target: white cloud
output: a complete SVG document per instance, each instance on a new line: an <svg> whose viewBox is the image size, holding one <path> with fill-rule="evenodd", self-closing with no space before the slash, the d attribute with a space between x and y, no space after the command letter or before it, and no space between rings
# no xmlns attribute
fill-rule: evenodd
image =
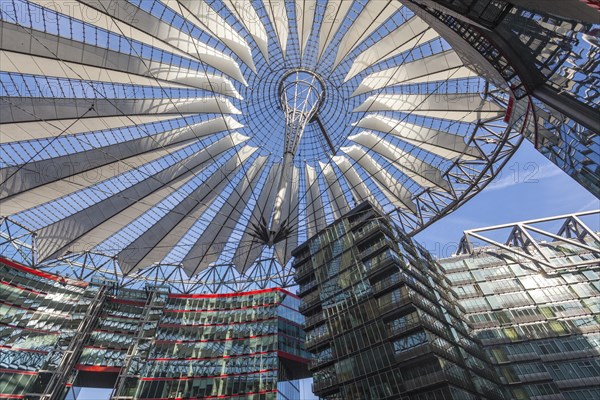
<svg viewBox="0 0 600 400"><path fill-rule="evenodd" d="M596 199L593 199L579 209L577 212L587 211L596 210L600 208L600 200Z"/></svg>
<svg viewBox="0 0 600 400"><path fill-rule="evenodd" d="M537 183L542 180L558 176L566 175L566 173L559 168L552 164L547 164L537 168L532 168L530 167L524 168L516 164L517 168L513 168L503 167L503 173L507 175L492 182L485 190L488 192L502 189L523 183L529 184L533 183ZM537 164L532 164L533 166L537 166Z"/></svg>

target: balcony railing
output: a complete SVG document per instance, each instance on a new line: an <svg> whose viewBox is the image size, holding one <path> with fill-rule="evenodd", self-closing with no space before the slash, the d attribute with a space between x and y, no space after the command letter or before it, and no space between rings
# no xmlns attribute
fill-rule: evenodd
<svg viewBox="0 0 600 400"><path fill-rule="evenodd" d="M382 314L384 314L399 308L403 307L408 304L409 304L413 301L406 290L402 290L402 295L398 297L392 299L384 303L379 305Z"/></svg>
<svg viewBox="0 0 600 400"><path fill-rule="evenodd" d="M311 359L310 363L309 364L309 369L314 369L321 366L326 364L334 360L335 359L335 355L332 351L332 353L325 356L320 357Z"/></svg>
<svg viewBox="0 0 600 400"><path fill-rule="evenodd" d="M295 264L299 264L303 262L306 258L310 257L310 248L307 247L300 253L295 256L295 259L293 267Z"/></svg>
<svg viewBox="0 0 600 400"><path fill-rule="evenodd" d="M317 281L314 279L299 285L299 289L298 292L299 296L303 296L308 292L313 289L317 286Z"/></svg>
<svg viewBox="0 0 600 400"><path fill-rule="evenodd" d="M445 325L440 321L423 312L419 312L419 320L422 325L428 330L433 332L442 337L446 337L450 334L447 329Z"/></svg>
<svg viewBox="0 0 600 400"><path fill-rule="evenodd" d="M388 226L378 220L373 220L353 232L353 236L356 244L357 243L364 240L375 232L382 232L389 237L393 237L393 233Z"/></svg>
<svg viewBox="0 0 600 400"><path fill-rule="evenodd" d="M336 386L338 382L337 378L333 377L331 378L320 380L316 380L314 381L312 386L313 392L317 393L329 388Z"/></svg>
<svg viewBox="0 0 600 400"><path fill-rule="evenodd" d="M426 387L435 385L439 383L448 381L448 375L442 371L437 371L410 379L403 381L403 383L407 391L412 391Z"/></svg>
<svg viewBox="0 0 600 400"><path fill-rule="evenodd" d="M368 260L363 263L365 269L369 274L373 274L392 264L400 265L400 260L392 250L388 250ZM376 248L370 252L377 250ZM377 248L383 247L382 245Z"/></svg>
<svg viewBox="0 0 600 400"><path fill-rule="evenodd" d="M352 220L351 224L351 228L353 229L357 226L358 226L365 221L366 221L370 218L377 217L377 215L373 210L369 210L365 212L364 212L359 216Z"/></svg>
<svg viewBox="0 0 600 400"><path fill-rule="evenodd" d="M303 298L299 307L299 311L302 313L309 310L310 309L315 306L320 302L320 295L318 291L317 292L313 292L309 294Z"/></svg>
<svg viewBox="0 0 600 400"><path fill-rule="evenodd" d="M420 327L421 325L419 320L415 318L415 320L409 322L403 325L397 324L393 324L388 327L388 335L390 338L398 335L402 335L407 332L417 327Z"/></svg>
<svg viewBox="0 0 600 400"><path fill-rule="evenodd" d="M432 353L432 349L428 342L422 344L407 350L401 352L397 352L395 355L396 360L399 362L403 362Z"/></svg>
<svg viewBox="0 0 600 400"><path fill-rule="evenodd" d="M330 339L331 337L330 332L326 332L321 335L308 339L305 342L305 347L307 351L317 346Z"/></svg>
<svg viewBox="0 0 600 400"><path fill-rule="evenodd" d="M378 281L372 285L374 295L377 295L382 292L394 286L404 282L404 278L403 274L397 272L383 279Z"/></svg>
<svg viewBox="0 0 600 400"><path fill-rule="evenodd" d="M311 260L308 261L302 264L296 269L294 277L298 281L309 275L313 270L313 264Z"/></svg>
<svg viewBox="0 0 600 400"><path fill-rule="evenodd" d="M308 328L316 325L324 321L325 319L324 313L321 311L309 317L305 318L304 327L304 328Z"/></svg>
<svg viewBox="0 0 600 400"><path fill-rule="evenodd" d="M419 309L423 310L432 315L439 320L443 320L444 317L439 309L427 302L425 302L421 294L413 291L404 285L402 288L402 296L393 299L383 304L379 305L382 314L386 314L397 309L400 309L409 304L415 304Z"/></svg>
<svg viewBox="0 0 600 400"><path fill-rule="evenodd" d="M388 239L382 239L377 242L360 253L360 258L364 259L368 257L375 252L385 247L391 247L391 241Z"/></svg>

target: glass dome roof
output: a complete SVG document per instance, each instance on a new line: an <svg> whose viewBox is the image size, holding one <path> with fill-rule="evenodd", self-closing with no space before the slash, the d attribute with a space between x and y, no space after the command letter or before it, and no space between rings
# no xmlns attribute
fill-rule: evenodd
<svg viewBox="0 0 600 400"><path fill-rule="evenodd" d="M466 67L457 53L433 30L399 1L109 1L82 0L76 3L13 0L3 2L1 66L2 71L0 200L2 216L34 235L37 261L43 267L65 266L134 281L148 279L189 283L228 280L222 273L255 282L288 282L290 253L299 244L362 201L369 201L386 213L408 233L415 233L462 204L486 185L518 145L518 137L505 126L506 96ZM112 263L85 263L81 257L103 256Z"/></svg>

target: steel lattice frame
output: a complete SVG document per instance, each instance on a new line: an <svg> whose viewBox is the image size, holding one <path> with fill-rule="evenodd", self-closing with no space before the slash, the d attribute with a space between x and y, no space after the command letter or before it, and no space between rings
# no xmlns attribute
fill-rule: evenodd
<svg viewBox="0 0 600 400"><path fill-rule="evenodd" d="M522 141L519 125L528 123L523 115L504 121L508 96L477 76L436 32L398 1L286 1L139 2L80 0L69 7L53 1L2 0L2 118L0 142L4 156L0 173L3 225L29 230L36 265L83 279L111 279L130 287L146 282L166 282L182 292L233 290L294 284L289 266L292 248L365 199L393 218L408 233L412 235L461 205L489 183ZM324 87L324 97L306 125L292 156L284 159L285 115L279 102L281 81L295 71L310 71Z"/></svg>
<svg viewBox="0 0 600 400"><path fill-rule="evenodd" d="M563 215L469 230L464 232L457 250L457 255L472 255L492 249L507 257L519 261L537 271L550 275L573 271L583 266L600 267L600 235L582 220L582 217L600 216L600 210L593 210ZM558 244L569 245L590 252L591 256L588 260L582 260L569 264L555 265L543 250L545 242L541 240L549 240L550 245ZM559 223L560 227L555 230L550 230L545 227L546 223ZM506 240L498 240L495 236L499 234L505 236ZM479 241L477 245L473 245L475 240Z"/></svg>

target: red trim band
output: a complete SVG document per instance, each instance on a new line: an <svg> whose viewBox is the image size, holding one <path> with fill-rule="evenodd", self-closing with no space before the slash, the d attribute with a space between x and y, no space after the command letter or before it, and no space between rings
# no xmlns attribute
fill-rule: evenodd
<svg viewBox="0 0 600 400"><path fill-rule="evenodd" d="M265 303L259 305L243 307L220 309L215 308L211 309L164 309L164 313L186 313L203 312L201 313L208 312L221 312L234 311L260 308L272 306L278 306L282 303Z"/></svg>
<svg viewBox="0 0 600 400"><path fill-rule="evenodd" d="M269 289L264 289L245 292L222 293L216 294L168 294L169 298L189 299L200 298L217 298L240 297L266 293L277 292L277 291L300 300L300 297L282 288L267 288ZM88 287L88 282L69 279L67 279L59 275L53 274L23 265L14 261L1 257L0 258L0 262L10 267L38 276L55 281L59 281L63 280L65 283L76 286L84 287ZM132 304L138 303L142 305L146 304L143 301L139 303L131 300Z"/></svg>
<svg viewBox="0 0 600 400"><path fill-rule="evenodd" d="M252 392L242 393L229 395L209 396L205 396L201 399L223 399L244 396L256 395L270 393L275 393L277 392L276 388L271 390L265 390L257 392ZM138 400L197 400L197 397L191 398L186 398L180 397L178 398L141 398Z"/></svg>
<svg viewBox="0 0 600 400"><path fill-rule="evenodd" d="M509 122L511 117L514 104L514 98L511 96L509 99L508 106L507 104L506 112L504 118L504 122L507 123Z"/></svg>
<svg viewBox="0 0 600 400"><path fill-rule="evenodd" d="M10 369L0 369L0 373L23 374L21 375L37 375L38 373L39 372L31 371L16 370Z"/></svg>
<svg viewBox="0 0 600 400"><path fill-rule="evenodd" d="M83 346L83 348L90 349L102 350L113 351L126 351L129 349L127 348L121 348L105 347L89 345L85 345L87 346Z"/></svg>
<svg viewBox="0 0 600 400"><path fill-rule="evenodd" d="M278 357L285 358L294 361L306 364L308 364L311 360L301 357L285 352L281 351L277 351L277 353Z"/></svg>
<svg viewBox="0 0 600 400"><path fill-rule="evenodd" d="M112 297L110 299L109 297L109 302L114 303L130 305L140 306L142 307L146 305L146 302L142 300L133 300L123 299Z"/></svg>
<svg viewBox="0 0 600 400"><path fill-rule="evenodd" d="M58 335L61 333L58 331L49 331L31 328L23 327L18 327L20 326L0 322L1 327L2 326L7 326L14 329L18 329L28 331L40 333L56 335Z"/></svg>
<svg viewBox="0 0 600 400"><path fill-rule="evenodd" d="M87 287L88 283L84 281L79 281L65 278L61 276L53 274L29 267L3 257L0 257L0 262L12 268L25 272L48 279L55 281L63 281L68 284L81 287Z"/></svg>
<svg viewBox="0 0 600 400"><path fill-rule="evenodd" d="M269 289L264 289L245 292L222 293L214 294L169 294L168 297L171 298L189 299L190 298L194 299L197 298L219 298L236 297L240 297L273 292L278 291L296 298L300 299L298 296L282 288L267 288Z"/></svg>
<svg viewBox="0 0 600 400"><path fill-rule="evenodd" d="M233 322L226 323L204 324L171 324L173 323L165 324L160 324L157 326L161 328L168 327L196 327L217 326L221 326L236 325L263 322L279 319L279 317L269 317L271 318L253 320L249 321Z"/></svg>
<svg viewBox="0 0 600 400"><path fill-rule="evenodd" d="M203 361L219 359L226 359L246 357L250 357L258 355L262 355L271 354L276 352L276 350L271 350L269 351L257 352L245 354L227 355L211 357L193 358L148 358L148 361L166 362L173 361Z"/></svg>
<svg viewBox="0 0 600 400"><path fill-rule="evenodd" d="M29 307L22 306L17 304L11 303L1 300L0 299L0 304L10 307L19 309L34 312L32 313L42 312L43 314L58 317L64 320L70 320L71 318L69 314L70 313L63 312L63 313L51 311L47 310L41 311L37 308Z"/></svg>
<svg viewBox="0 0 600 400"><path fill-rule="evenodd" d="M47 295L47 292L41 292L25 287L9 282L2 280L0 280L0 283L5 285L19 289L23 291L27 291L35 294L42 295Z"/></svg>
<svg viewBox="0 0 600 400"><path fill-rule="evenodd" d="M0 262L12 268L25 272L38 276L53 280L53 281L57 281L60 279L58 276L38 270L18 263L11 260L5 259L7 258L0 257Z"/></svg>
<svg viewBox="0 0 600 400"><path fill-rule="evenodd" d="M79 371L96 372L110 372L114 373L117 372L117 373L121 371L121 367L109 366L90 365L80 364L75 365L75 369Z"/></svg>
<svg viewBox="0 0 600 400"><path fill-rule="evenodd" d="M211 376L207 375L197 376L185 376L176 378L158 377L144 377L140 378L140 381L180 381L202 379L212 379L232 377L237 376L241 376L261 374L269 372L276 372L276 369L266 369L264 370L255 371L240 373L215 375Z"/></svg>
<svg viewBox="0 0 600 400"><path fill-rule="evenodd" d="M277 336L277 333L266 333L268 334L255 335L240 337L236 337L221 339L208 339L186 340L155 340L155 343L160 344L170 344L199 343L222 342L242 340L246 340L256 338L266 337L273 336Z"/></svg>

